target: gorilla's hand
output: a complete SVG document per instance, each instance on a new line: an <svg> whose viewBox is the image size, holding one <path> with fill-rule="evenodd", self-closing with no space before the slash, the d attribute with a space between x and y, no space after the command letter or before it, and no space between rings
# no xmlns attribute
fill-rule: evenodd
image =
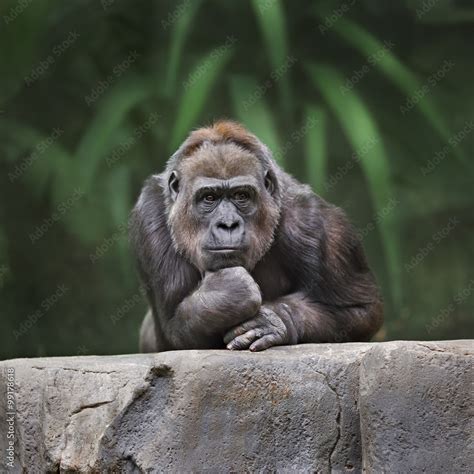
<svg viewBox="0 0 474 474"><path fill-rule="evenodd" d="M235 327L226 334L224 338L224 342L229 350L236 350L249 349L252 351L261 351L276 345L294 344L297 342L295 334L278 314L267 306L262 306L257 316ZM289 314L285 315L289 317Z"/></svg>
<svg viewBox="0 0 474 474"><path fill-rule="evenodd" d="M241 266L224 268L213 272L206 273L200 287L195 294L201 301L204 307L209 309L212 313L212 319L216 320L228 320L228 324L225 330L240 322L255 316L259 310L262 302L260 290L257 284L245 268Z"/></svg>

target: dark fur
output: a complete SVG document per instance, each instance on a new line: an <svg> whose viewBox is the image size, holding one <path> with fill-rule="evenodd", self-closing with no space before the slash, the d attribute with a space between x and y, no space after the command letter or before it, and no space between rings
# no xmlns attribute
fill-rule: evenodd
<svg viewBox="0 0 474 474"><path fill-rule="evenodd" d="M198 348L220 348L261 350L274 345L318 342L366 341L377 331L382 321L382 305L374 279L367 265L360 241L342 211L314 194L308 186L299 183L274 163L269 150L253 135L234 122L219 122L213 126L194 131L169 161L166 172L148 179L132 214L131 236L139 264L140 275L147 288L151 311L145 319L140 336L141 351L157 351ZM193 213L190 185L197 176L226 179L241 174L255 176L261 189L256 216L245 221L245 231L252 244L240 263L229 261L229 267L223 268L222 262L214 268L202 250L203 226ZM174 173L179 177L179 190L177 199L170 188ZM269 179L272 187L265 188Z"/></svg>

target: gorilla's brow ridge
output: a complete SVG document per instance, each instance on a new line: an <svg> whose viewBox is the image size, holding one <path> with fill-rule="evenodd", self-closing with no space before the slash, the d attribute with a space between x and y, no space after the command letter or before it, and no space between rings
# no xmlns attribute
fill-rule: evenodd
<svg viewBox="0 0 474 474"><path fill-rule="evenodd" d="M258 183L254 177L250 176L238 176L225 180L213 178L202 178L197 180L195 186L194 193L211 192L220 192L223 190L247 190L255 194L258 194Z"/></svg>

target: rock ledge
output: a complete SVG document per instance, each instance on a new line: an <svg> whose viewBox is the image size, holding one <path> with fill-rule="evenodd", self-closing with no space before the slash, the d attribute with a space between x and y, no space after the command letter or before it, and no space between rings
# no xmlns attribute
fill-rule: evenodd
<svg viewBox="0 0 474 474"><path fill-rule="evenodd" d="M21 359L0 362L0 447L5 465L13 472L296 472L474 472L473 420L474 340L437 342L408 342L329 344L314 344L274 348L262 353L219 351L178 351L158 354Z"/></svg>

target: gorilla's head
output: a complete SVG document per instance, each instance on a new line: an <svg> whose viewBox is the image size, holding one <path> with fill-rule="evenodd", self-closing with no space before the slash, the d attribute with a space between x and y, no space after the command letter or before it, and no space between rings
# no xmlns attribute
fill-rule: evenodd
<svg viewBox="0 0 474 474"><path fill-rule="evenodd" d="M234 122L219 122L212 127L193 132L169 161L165 177L165 192L168 210L168 223L176 250L203 272L233 266L242 265L250 271L271 246L280 215L280 194L276 175L278 171L268 149L255 137Z"/></svg>

